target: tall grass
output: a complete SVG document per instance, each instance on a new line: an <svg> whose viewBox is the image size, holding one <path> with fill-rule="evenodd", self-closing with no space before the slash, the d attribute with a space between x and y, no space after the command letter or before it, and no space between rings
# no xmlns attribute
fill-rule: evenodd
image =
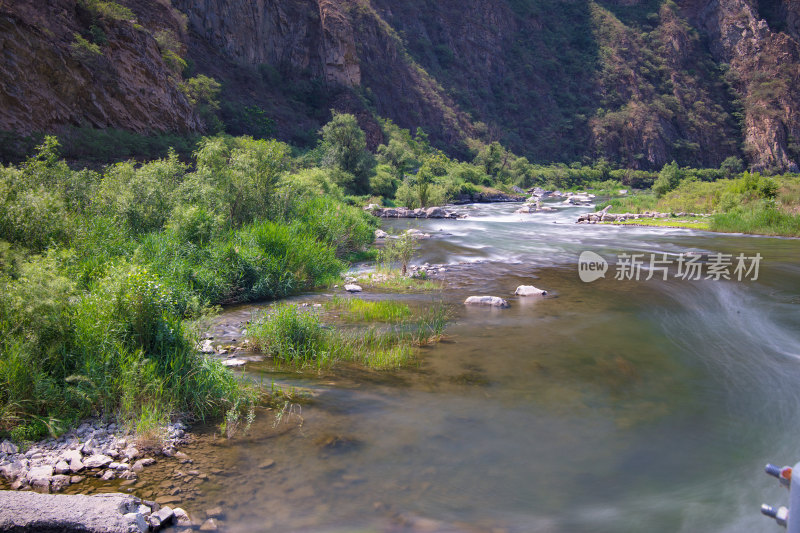
<svg viewBox="0 0 800 533"><path fill-rule="evenodd" d="M336 328L323 324L319 315L310 310L303 310L294 304L279 304L251 323L248 329L248 339L253 347L271 356L278 361L300 367L326 368L338 362L354 362L370 368L379 369L397 368L408 364L413 358L416 347L438 341L443 333L446 323L446 307L440 303L434 303L416 316L407 315L402 319L395 313L377 313L378 307L372 307L376 312L371 314L395 323L389 327L364 324L358 328ZM339 302L346 310L353 304ZM392 306L381 306L380 309L390 309Z"/></svg>
<svg viewBox="0 0 800 533"><path fill-rule="evenodd" d="M596 210L599 211L610 205L609 211L613 213L643 213L649 211L656 211L657 199L654 194L645 193L616 198L597 204Z"/></svg>
<svg viewBox="0 0 800 533"><path fill-rule="evenodd" d="M383 322L396 323L404 320L411 316L411 311L408 305L400 302L389 300L369 301L354 297L344 297L335 295L324 304L326 309L340 311L344 313L343 318L348 321L361 322Z"/></svg>
<svg viewBox="0 0 800 533"><path fill-rule="evenodd" d="M711 220L711 227L712 231L795 237L800 237L800 215L784 212L771 205L752 205L733 209L727 212L714 215Z"/></svg>
<svg viewBox="0 0 800 533"><path fill-rule="evenodd" d="M359 209L335 201L293 196L278 186L278 176L290 166L289 147L276 141L222 138L205 140L196 154L195 172L169 150L166 158L142 164L118 163L102 172L72 171L59 157L56 139L47 136L37 153L19 166L0 167L0 329L0 435L28 440L59 431L89 414L111 416L146 433L177 411L191 416L236 418L234 411L252 405L258 391L238 382L222 364L197 353L184 322L222 304L280 298L335 280L346 266L336 255L360 250L372 237L373 221ZM295 349L305 358L301 345Z"/></svg>

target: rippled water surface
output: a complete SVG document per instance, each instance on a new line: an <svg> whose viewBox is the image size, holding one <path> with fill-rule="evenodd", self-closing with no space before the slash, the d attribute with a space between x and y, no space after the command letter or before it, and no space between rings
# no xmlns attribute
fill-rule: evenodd
<svg viewBox="0 0 800 533"><path fill-rule="evenodd" d="M260 413L250 434L226 442L209 429L185 450L195 463L186 466L164 460L132 488L145 497L172 492L197 520L207 508L222 504L230 531L471 531L544 532L774 532L778 526L758 514L761 502L785 504L787 497L761 470L767 461L793 465L800 456L800 240L727 235L672 229L575 225L574 220L585 208L567 208L551 213L516 215L514 205L464 206L470 217L463 220L400 220L387 222L386 229L418 228L433 235L422 243L416 261L450 264L443 298L453 306L446 341L423 349L415 366L397 372L370 372L344 368L324 375L281 374L276 381L312 389L314 400L277 420L269 413ZM763 256L758 281L616 281L613 264L605 279L583 284L577 276L577 257L586 249L611 259L619 253L719 252ZM462 300L475 293L507 297L510 309L465 308ZM515 298L512 293L519 284L532 284L551 292L546 298ZM255 379L273 380L257 363L246 368ZM230 310L229 320L246 319L251 309ZM176 476L175 471L197 470L209 478ZM431 295L401 295L414 302L426 303ZM328 297L324 293L303 296L308 302ZM366 299L387 296L368 292Z"/></svg>

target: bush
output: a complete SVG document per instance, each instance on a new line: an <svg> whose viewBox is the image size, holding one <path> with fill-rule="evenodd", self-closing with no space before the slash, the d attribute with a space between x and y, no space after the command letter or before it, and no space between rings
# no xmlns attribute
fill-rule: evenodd
<svg viewBox="0 0 800 533"><path fill-rule="evenodd" d="M684 174L675 161L664 165L652 187L653 191L659 196L662 196L668 192L676 188L684 177Z"/></svg>
<svg viewBox="0 0 800 533"><path fill-rule="evenodd" d="M338 256L358 251L374 240L374 231L377 226L377 219L360 208L348 206L326 197L319 197L306 201L299 206L297 214L299 227L313 235L319 240L334 247Z"/></svg>
<svg viewBox="0 0 800 533"><path fill-rule="evenodd" d="M105 213L118 219L136 233L145 233L162 229L172 212L176 200L175 194L184 177L185 167L179 160L175 152L171 151L167 158L144 164L138 168L131 162L119 163L108 168L99 189L99 201Z"/></svg>
<svg viewBox="0 0 800 533"><path fill-rule="evenodd" d="M203 139L196 153L197 171L187 177L182 193L184 201L202 205L211 211L224 216L231 225L238 226L257 219L271 218L271 203L281 174L288 169L290 160L290 149L288 145L274 140L255 140L249 137L234 138L221 136Z"/></svg>
<svg viewBox="0 0 800 533"><path fill-rule="evenodd" d="M340 170L353 176L353 182L346 187L351 194L369 194L369 179L374 163L374 157L366 149L365 135L359 126L354 116L349 114L341 114L334 111L332 118L320 131L322 138L320 145L323 164Z"/></svg>
<svg viewBox="0 0 800 533"><path fill-rule="evenodd" d="M99 59L102 55L99 45L90 42L77 33L74 33L73 36L75 40L70 46L71 53L74 58L80 62L88 66L96 66Z"/></svg>
<svg viewBox="0 0 800 533"><path fill-rule="evenodd" d="M295 304L279 304L272 307L269 313L248 327L248 336L251 340L254 348L274 357L287 361L304 361L323 356L323 348L325 332L318 315L313 312L301 312Z"/></svg>
<svg viewBox="0 0 800 533"><path fill-rule="evenodd" d="M407 272L407 266L413 256L417 246L414 236L408 233L406 233L398 237L387 239L384 247L380 250L378 261L386 268L390 268L395 263L400 263L401 273L404 277Z"/></svg>
<svg viewBox="0 0 800 533"><path fill-rule="evenodd" d="M209 243L220 231L223 226L224 220L219 216L211 213L202 207L185 205L179 205L174 209L166 229L173 234L177 240L194 244L199 246L203 246Z"/></svg>

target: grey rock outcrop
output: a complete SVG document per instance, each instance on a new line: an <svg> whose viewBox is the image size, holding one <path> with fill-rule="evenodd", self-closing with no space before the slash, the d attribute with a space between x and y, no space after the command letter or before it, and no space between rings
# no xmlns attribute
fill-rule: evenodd
<svg viewBox="0 0 800 533"><path fill-rule="evenodd" d="M141 500L130 495L118 494L105 494L92 496L78 495L51 495L32 492L0 491L0 531L27 531L43 533L69 532L76 531L88 533L142 533L148 530L143 515L137 511Z"/></svg>

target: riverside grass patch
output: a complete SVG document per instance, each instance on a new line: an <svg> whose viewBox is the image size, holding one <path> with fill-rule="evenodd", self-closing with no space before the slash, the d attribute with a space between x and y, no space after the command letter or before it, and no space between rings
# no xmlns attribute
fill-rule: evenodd
<svg viewBox="0 0 800 533"><path fill-rule="evenodd" d="M647 220L643 219L620 222L614 224L668 226L704 229L719 232L754 234L776 236L800 237L800 176L793 174L766 176L757 173L743 172L740 177L709 182L689 178L682 181L673 189L660 196L648 191L621 198L614 198L596 206L597 211L609 206L612 213L642 213L647 211L703 213L713 215L706 219L695 222L691 217L686 221L676 218Z"/></svg>
<svg viewBox="0 0 800 533"><path fill-rule="evenodd" d="M350 362L374 369L389 369L403 367L411 362L417 347L436 342L440 339L446 326L447 310L442 302L437 302L414 314L406 304L392 301L371 302L353 298L335 297L324 305L326 311L339 313L346 322L356 321L360 325L355 327L343 327L323 322L320 313L291 304L278 304L251 322L248 328L248 342L253 348L266 354L278 363L299 367L329 368L339 362Z"/></svg>
<svg viewBox="0 0 800 533"><path fill-rule="evenodd" d="M0 437L26 441L60 433L88 415L108 416L144 433L175 414L199 418L231 418L257 401L262 391L238 380L220 362L198 353L187 323L225 304L280 298L332 282L346 266L339 256L362 250L373 239L374 217L336 200L319 199L312 190L300 190L280 180L293 164L288 147L275 141L222 137L206 139L198 146L192 168L174 154L148 163L120 162L100 171L72 170L59 157L57 140L47 136L35 154L18 166L0 166L0 340Z"/></svg>

